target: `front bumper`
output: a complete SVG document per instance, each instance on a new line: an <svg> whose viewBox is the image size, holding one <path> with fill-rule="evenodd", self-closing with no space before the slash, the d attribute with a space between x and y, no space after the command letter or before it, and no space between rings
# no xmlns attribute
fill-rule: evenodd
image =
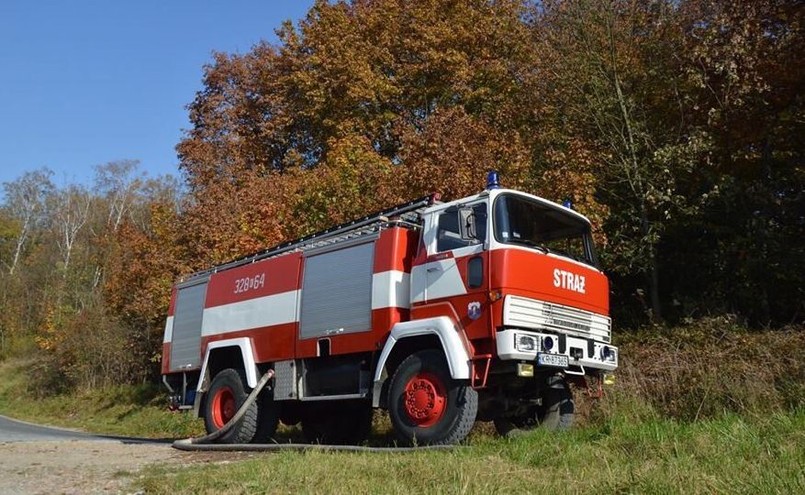
<svg viewBox="0 0 805 495"><path fill-rule="evenodd" d="M615 370L618 366L619 349L607 343L574 336L550 334L518 329L508 329L497 333L496 337L498 357L502 360L516 360L532 362L536 364L537 353L548 353L568 356L569 369L577 372L589 369L609 371Z"/></svg>

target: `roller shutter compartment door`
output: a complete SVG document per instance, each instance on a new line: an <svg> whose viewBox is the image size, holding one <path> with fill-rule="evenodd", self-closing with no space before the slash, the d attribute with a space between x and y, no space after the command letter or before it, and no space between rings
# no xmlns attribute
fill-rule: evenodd
<svg viewBox="0 0 805 495"><path fill-rule="evenodd" d="M175 307L171 348L171 371L179 371L189 369L197 369L201 366L200 348L203 310L208 279L199 283L179 288Z"/></svg>
<svg viewBox="0 0 805 495"><path fill-rule="evenodd" d="M301 339L365 331L371 330L371 304L374 249L374 242L367 243L309 256L305 261L301 303L300 332Z"/></svg>

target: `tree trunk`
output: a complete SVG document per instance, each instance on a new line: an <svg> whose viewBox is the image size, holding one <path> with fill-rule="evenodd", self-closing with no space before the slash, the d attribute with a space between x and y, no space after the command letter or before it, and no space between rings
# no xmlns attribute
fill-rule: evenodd
<svg viewBox="0 0 805 495"><path fill-rule="evenodd" d="M648 243L648 260L646 274L646 282L648 287L651 315L652 322L658 322L662 320L661 307L659 293L659 272L657 264L656 246L650 236L650 223L644 203L641 200L640 205L641 234L643 237L644 241Z"/></svg>

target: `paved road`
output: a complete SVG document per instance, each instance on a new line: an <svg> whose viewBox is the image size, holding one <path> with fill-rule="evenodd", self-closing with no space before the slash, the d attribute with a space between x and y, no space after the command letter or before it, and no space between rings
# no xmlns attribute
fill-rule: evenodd
<svg viewBox="0 0 805 495"><path fill-rule="evenodd" d="M16 420L0 415L0 443L9 442L63 441L73 440L96 441L115 441L125 443L166 443L168 440L160 440L133 438L105 435L99 435L64 429L41 426Z"/></svg>
<svg viewBox="0 0 805 495"><path fill-rule="evenodd" d="M44 427L11 419L4 416L0 416L0 442L20 442L43 441L74 440L90 440L94 439L103 440L103 438L95 437L90 434L62 429Z"/></svg>
<svg viewBox="0 0 805 495"><path fill-rule="evenodd" d="M112 494L137 492L138 488L133 483L137 474L144 466L156 464L163 465L178 465L186 462L189 456L170 448L170 444L138 439L96 435L57 428L44 427L0 416L0 494L49 495L54 493L75 494L108 493Z"/></svg>

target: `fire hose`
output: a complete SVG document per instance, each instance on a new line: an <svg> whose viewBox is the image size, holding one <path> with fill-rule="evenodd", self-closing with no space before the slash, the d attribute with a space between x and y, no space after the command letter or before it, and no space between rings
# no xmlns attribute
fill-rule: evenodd
<svg viewBox="0 0 805 495"><path fill-rule="evenodd" d="M248 409L255 401L263 389L274 376L274 369L269 369L261 378L234 416L221 428L204 436L177 440L172 444L173 448L185 451L276 451L287 450L302 451L309 450L343 452L410 452L424 450L445 450L454 448L454 446L446 445L433 445L417 447L376 447L349 445L301 444L219 444L214 442L233 428L242 418Z"/></svg>

